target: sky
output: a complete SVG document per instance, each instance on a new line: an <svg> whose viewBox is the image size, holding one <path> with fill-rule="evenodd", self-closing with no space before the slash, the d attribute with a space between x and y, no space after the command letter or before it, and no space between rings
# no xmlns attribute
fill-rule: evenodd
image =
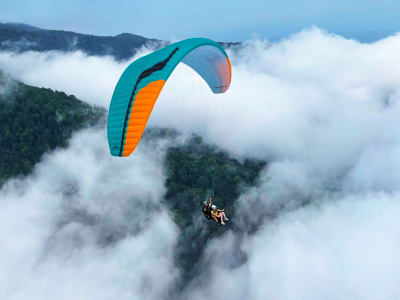
<svg viewBox="0 0 400 300"><path fill-rule="evenodd" d="M238 300L345 299L400 299L400 258L400 185L400 118L400 35L394 35L370 44L362 43L312 27L275 43L255 37L245 42L239 50L228 52L232 65L232 85L226 93L217 95L210 92L205 82L187 66L180 64L169 79L161 93L150 120L150 126L167 126L196 132L239 160L247 157L263 159L268 162L256 185L240 195L234 222L239 230L226 229L224 233L208 242L203 259L205 263L190 285L170 296L181 274L173 261L180 231L164 204L166 172L162 166L167 147L185 142L185 134L177 140L162 139L140 143L134 155L122 161L109 156L105 128L89 128L74 134L68 147L46 154L29 177L9 180L0 192L0 298L13 300L28 299L180 299L201 300L216 292L220 299ZM152 50L144 48L129 61L116 61L111 57L90 57L81 52L30 52L20 53L0 52L0 69L25 83L64 91L90 103L107 107L118 77L130 62ZM204 220L200 213L193 221L201 225ZM211 127L206 126L213 113L217 115ZM168 107L174 107L174 115L168 115Z"/></svg>
<svg viewBox="0 0 400 300"><path fill-rule="evenodd" d="M285 0L250 0L246 1L228 0L180 1L176 0L166 1L157 0L151 1L138 1L124 0L116 1L98 0L80 1L76 0L62 1L40 0L36 1L24 0L1 0L0 22L20 22L48 29L60 29L98 35L114 35L127 32L158 39L173 40L197 36L206 37L222 41L243 41L255 34L262 38L276 39L290 35L314 25L325 30L363 41L374 41L399 30L400 8L397 0L357 0L353 1L337 0L305 0L301 1Z"/></svg>

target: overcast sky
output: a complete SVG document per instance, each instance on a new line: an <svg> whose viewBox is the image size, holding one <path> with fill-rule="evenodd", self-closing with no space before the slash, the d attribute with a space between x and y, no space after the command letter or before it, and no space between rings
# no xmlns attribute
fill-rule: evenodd
<svg viewBox="0 0 400 300"><path fill-rule="evenodd" d="M364 41L369 41L381 38L389 34L399 30L400 7L397 0L357 0L353 1L335 0L305 0L301 1L287 0L254 0L240 1L236 0L168 1L155 0L151 1L136 1L126 0L116 1L96 0L80 1L76 0L66 1L60 1L40 0L36 1L22 0L2 0L0 14L0 22L22 22L44 28L69 30L100 35L113 35L126 32L162 39L180 39L195 36L202 36L225 41L238 41L247 39L254 33L263 38L273 39L295 33L305 28L315 25L330 32L337 33Z"/></svg>

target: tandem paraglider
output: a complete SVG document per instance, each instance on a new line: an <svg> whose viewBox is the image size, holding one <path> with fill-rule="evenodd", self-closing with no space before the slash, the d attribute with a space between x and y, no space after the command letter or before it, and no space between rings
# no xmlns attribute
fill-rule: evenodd
<svg viewBox="0 0 400 300"><path fill-rule="evenodd" d="M214 220L217 224L224 225L226 225L224 221L228 221L229 220L225 214L225 209L219 209L215 206L217 205L212 204L212 196L210 196L209 201L204 201L202 207L202 212L204 216L205 217L210 220Z"/></svg>
<svg viewBox="0 0 400 300"><path fill-rule="evenodd" d="M231 82L231 65L225 50L217 42L203 38L192 38L171 44L146 56L139 58L128 66L121 76L114 90L110 105L107 126L108 143L111 154L118 157L126 157L133 153L139 143L154 106L165 83L178 64L181 62L189 66L205 80L213 93L223 93L227 91ZM224 210L217 209L210 197L210 203L202 209L210 219L221 225L225 225L224 221L228 220Z"/></svg>

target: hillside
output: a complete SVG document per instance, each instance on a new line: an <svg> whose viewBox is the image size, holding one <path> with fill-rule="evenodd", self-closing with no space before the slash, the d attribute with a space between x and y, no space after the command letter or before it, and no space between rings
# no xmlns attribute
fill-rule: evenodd
<svg viewBox="0 0 400 300"><path fill-rule="evenodd" d="M63 92L55 91L50 89L33 87L13 80L0 73L0 155L1 159L0 170L0 184L10 177L29 174L34 166L46 151L51 151L58 147L65 147L73 132L86 126L92 126L105 116L105 112L103 108L91 106L79 100L74 95L67 95Z"/></svg>

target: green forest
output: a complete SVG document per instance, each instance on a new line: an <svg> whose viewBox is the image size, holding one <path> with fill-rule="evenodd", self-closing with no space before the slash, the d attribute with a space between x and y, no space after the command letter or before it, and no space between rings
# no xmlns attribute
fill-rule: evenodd
<svg viewBox="0 0 400 300"><path fill-rule="evenodd" d="M29 174L45 152L53 150L58 147L65 147L74 131L88 126L92 126L105 117L105 109L98 107L91 106L79 100L73 95L67 95L63 92L54 91L50 89L33 87L7 78L0 73L0 85L4 90L0 95L0 155L1 159L0 170L0 185L8 178L16 176Z"/></svg>

